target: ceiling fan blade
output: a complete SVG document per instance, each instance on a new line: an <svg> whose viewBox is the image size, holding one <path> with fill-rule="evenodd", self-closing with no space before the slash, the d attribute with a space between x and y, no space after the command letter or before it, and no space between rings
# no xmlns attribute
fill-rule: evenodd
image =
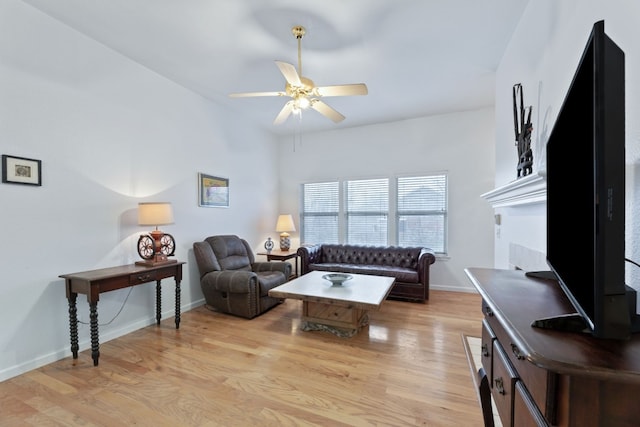
<svg viewBox="0 0 640 427"><path fill-rule="evenodd" d="M302 81L301 83L300 77L297 72L295 66L288 63L275 60L276 64L285 78L288 83L293 86L302 86Z"/></svg>
<svg viewBox="0 0 640 427"><path fill-rule="evenodd" d="M275 119L273 123L275 125L283 123L289 116L293 110L294 105L294 101L288 101L281 110Z"/></svg>
<svg viewBox="0 0 640 427"><path fill-rule="evenodd" d="M233 93L229 94L229 97L235 98L242 97L256 97L277 96L286 96L286 92L248 92L244 93Z"/></svg>
<svg viewBox="0 0 640 427"><path fill-rule="evenodd" d="M338 85L330 86L316 87L316 91L319 96L341 96L364 95L368 95L368 90L366 84L362 83L354 84Z"/></svg>
<svg viewBox="0 0 640 427"><path fill-rule="evenodd" d="M319 99L314 99L311 104L311 108L312 108L333 121L333 122L338 123L344 120L346 117Z"/></svg>

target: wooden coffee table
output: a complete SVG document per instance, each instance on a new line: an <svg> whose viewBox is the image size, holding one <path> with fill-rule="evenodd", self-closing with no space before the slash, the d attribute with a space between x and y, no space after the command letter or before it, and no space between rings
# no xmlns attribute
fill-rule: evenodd
<svg viewBox="0 0 640 427"><path fill-rule="evenodd" d="M303 300L301 329L305 331L322 330L331 332L342 337L350 337L354 335L364 326L368 325L368 310L378 310L388 295L396 279L390 277L356 274L350 274L354 277L340 286L336 286L321 277L331 272L321 271L312 271L273 289L269 290L269 296L277 298L285 298Z"/></svg>

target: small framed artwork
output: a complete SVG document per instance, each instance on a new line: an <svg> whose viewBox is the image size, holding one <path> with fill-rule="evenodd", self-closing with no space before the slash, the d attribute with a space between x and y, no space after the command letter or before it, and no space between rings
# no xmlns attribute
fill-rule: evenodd
<svg viewBox="0 0 640 427"><path fill-rule="evenodd" d="M229 179L225 178L208 175L203 173L198 173L199 183L199 206L206 207L229 207Z"/></svg>
<svg viewBox="0 0 640 427"><path fill-rule="evenodd" d="M2 155L2 183L10 183L42 186L41 160L31 159L6 155Z"/></svg>

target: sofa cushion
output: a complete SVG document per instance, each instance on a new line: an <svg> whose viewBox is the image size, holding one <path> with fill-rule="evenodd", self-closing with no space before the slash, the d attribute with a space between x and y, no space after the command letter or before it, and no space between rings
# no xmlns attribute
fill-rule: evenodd
<svg viewBox="0 0 640 427"><path fill-rule="evenodd" d="M406 268L394 267L382 265L368 265L354 264L332 263L323 263L321 264L309 264L309 270L315 270L359 274L366 274L389 277L395 277L397 281L409 283L419 283L419 276L417 271Z"/></svg>

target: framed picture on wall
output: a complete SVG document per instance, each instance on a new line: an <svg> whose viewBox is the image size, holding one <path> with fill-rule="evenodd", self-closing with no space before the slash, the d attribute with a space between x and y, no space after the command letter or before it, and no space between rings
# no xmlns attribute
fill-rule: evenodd
<svg viewBox="0 0 640 427"><path fill-rule="evenodd" d="M229 179L205 174L203 173L198 173L199 191L199 206L206 207L229 207Z"/></svg>
<svg viewBox="0 0 640 427"><path fill-rule="evenodd" d="M30 185L41 186L42 184L41 165L41 160L31 159L6 155L2 155L2 183L10 183Z"/></svg>

